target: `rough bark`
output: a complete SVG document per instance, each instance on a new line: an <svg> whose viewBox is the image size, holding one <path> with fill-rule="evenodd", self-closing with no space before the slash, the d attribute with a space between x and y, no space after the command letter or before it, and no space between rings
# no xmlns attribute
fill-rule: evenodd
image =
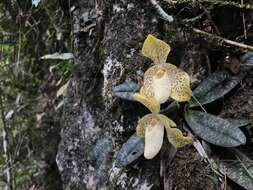
<svg viewBox="0 0 253 190"><path fill-rule="evenodd" d="M142 57L139 53L143 42L146 36L150 33L154 34L160 38L163 31L161 28L159 18L148 1L137 1L133 0L119 1L91 1L85 0L79 1L79 5L74 13L75 51L75 57L76 71L70 83L65 101L64 116L62 120L62 131L61 135L62 139L58 149L57 162L62 178L63 185L65 190L83 189L164 189L162 182L170 179L160 178L160 156L148 161L141 157L136 163L124 168L115 167L115 158L117 153L122 145L134 132L137 119L147 111L140 105L136 103L131 103L119 100L112 95L112 87L118 84L128 78L136 79L138 71L147 68L147 60ZM95 32L81 32L88 22L96 22ZM171 182L166 182L167 186Z"/></svg>

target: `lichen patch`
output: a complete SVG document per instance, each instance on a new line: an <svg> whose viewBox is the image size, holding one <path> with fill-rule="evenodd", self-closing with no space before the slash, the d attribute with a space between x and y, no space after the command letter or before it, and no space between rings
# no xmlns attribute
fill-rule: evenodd
<svg viewBox="0 0 253 190"><path fill-rule="evenodd" d="M104 78L104 80L102 94L105 104L106 111L107 110L112 106L113 102L113 98L112 87L116 85L119 81L123 74L124 69L122 63L117 60L112 58L112 56L108 56L105 61L104 66L102 71Z"/></svg>

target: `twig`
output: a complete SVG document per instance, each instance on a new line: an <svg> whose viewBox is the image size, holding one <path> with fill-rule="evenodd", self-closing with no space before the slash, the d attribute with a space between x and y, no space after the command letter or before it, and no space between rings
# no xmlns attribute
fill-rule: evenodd
<svg viewBox="0 0 253 190"><path fill-rule="evenodd" d="M247 33L246 26L245 15L243 11L242 18L243 22L244 34L244 38L247 39ZM243 6L244 5L244 1L242 0L241 1L241 5Z"/></svg>
<svg viewBox="0 0 253 190"><path fill-rule="evenodd" d="M231 6L242 9L251 10L253 9L253 5L249 3L241 5L243 4L235 2L230 1L218 0L215 1L211 0L198 0L200 1L192 0L171 0L170 3L171 4L179 4L194 3L198 2L199 3L206 3L219 6Z"/></svg>
<svg viewBox="0 0 253 190"><path fill-rule="evenodd" d="M242 48L253 51L253 46L248 45L241 43L230 40L227 39L216 35L211 34L201 30L194 28L193 27L193 31L196 33L210 37L214 38L223 42L229 45L232 45L237 47ZM160 16L165 20L169 22L172 22L174 20L172 16L168 15L160 6L156 1L157 0L150 0L150 1L154 7L157 11Z"/></svg>
<svg viewBox="0 0 253 190"><path fill-rule="evenodd" d="M213 34L211 34L207 32L194 28L193 27L193 31L198 34L199 34L212 38L219 40L229 45L235 46L241 48L253 51L253 46L248 45L241 43L230 40L227 39Z"/></svg>
<svg viewBox="0 0 253 190"><path fill-rule="evenodd" d="M224 190L228 189L227 188L227 168L225 166L224 171Z"/></svg>
<svg viewBox="0 0 253 190"><path fill-rule="evenodd" d="M207 112L202 105L194 95L192 94L193 99L196 101L204 112L207 113Z"/></svg>
<svg viewBox="0 0 253 190"><path fill-rule="evenodd" d="M6 172L7 182L10 190L14 190L15 189L14 174L13 168L11 155L10 148L9 130L5 119L5 113L3 107L3 98L1 93L0 95L0 102L1 118L3 126L3 146L5 157L5 161L8 167L6 170Z"/></svg>
<svg viewBox="0 0 253 190"><path fill-rule="evenodd" d="M221 35L221 34L218 28L215 24L210 14L210 7L208 11L204 6L200 5L200 6L204 11L209 21L213 27L216 33L216 34ZM212 9L212 6L211 7Z"/></svg>
<svg viewBox="0 0 253 190"><path fill-rule="evenodd" d="M198 15L195 17L188 19L184 19L182 20L183 24L185 22L194 22L202 18L202 17L207 13L203 12L202 13Z"/></svg>
<svg viewBox="0 0 253 190"><path fill-rule="evenodd" d="M157 2L156 0L150 0L151 3L157 11L160 16L165 20L169 22L173 22L173 20L174 20L172 16L167 14L161 7Z"/></svg>
<svg viewBox="0 0 253 190"><path fill-rule="evenodd" d="M249 66L253 67L253 64L242 64L239 66Z"/></svg>

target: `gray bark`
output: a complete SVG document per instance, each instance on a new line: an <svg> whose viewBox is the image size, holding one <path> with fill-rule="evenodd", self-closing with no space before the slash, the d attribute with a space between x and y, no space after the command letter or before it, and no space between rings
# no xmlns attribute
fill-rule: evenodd
<svg viewBox="0 0 253 190"><path fill-rule="evenodd" d="M138 71L148 68L147 60L140 55L140 50L144 40L149 33L154 34L160 38L162 30L159 26L159 17L155 12L151 5L148 1L136 1L132 0L120 1L97 1L96 3L87 0L79 1L79 5L74 13L75 51L75 57L76 71L70 83L65 101L64 115L62 119L62 130L61 135L62 139L59 148L57 156L57 162L62 178L64 190L86 189L164 189L160 186L163 180L171 183L170 179L160 179L160 157L147 161L143 157L128 167L122 168L115 166L115 158L123 143L134 133L137 120L147 112L142 106L136 103L123 101L119 100L112 95L112 87L118 84L128 78L136 79ZM84 27L91 22L96 23L95 32L81 32Z"/></svg>

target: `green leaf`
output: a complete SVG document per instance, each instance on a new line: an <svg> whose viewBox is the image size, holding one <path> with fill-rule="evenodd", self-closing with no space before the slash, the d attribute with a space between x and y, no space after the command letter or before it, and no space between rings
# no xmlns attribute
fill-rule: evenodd
<svg viewBox="0 0 253 190"><path fill-rule="evenodd" d="M241 82L242 79L246 76L246 72L241 71L238 75L234 76L236 75L226 76L223 72L219 71L216 71L209 77L200 83L200 85L193 91L193 95L197 98L199 102L203 105L210 103L222 97L229 92L237 85ZM190 107L196 107L200 105L196 102L197 101L192 100L190 102Z"/></svg>
<svg viewBox="0 0 253 190"><path fill-rule="evenodd" d="M53 59L66 60L73 59L74 57L72 53L54 53L52 54L48 54L41 57L41 59Z"/></svg>
<svg viewBox="0 0 253 190"><path fill-rule="evenodd" d="M63 86L61 86L57 92L57 95L56 96L58 97L64 94L68 86L69 82L70 81L66 82Z"/></svg>
<svg viewBox="0 0 253 190"><path fill-rule="evenodd" d="M236 126L231 124L232 123L227 120L204 112L189 110L185 115L186 122L188 123L189 127L193 130L195 134L208 142L209 142L216 145L224 147L235 147L246 143L246 138L242 131Z"/></svg>
<svg viewBox="0 0 253 190"><path fill-rule="evenodd" d="M140 137L135 134L131 136L126 143L125 142L117 155L116 159L116 163L121 166L125 166L131 163L137 159L142 155L143 155L144 151L144 139Z"/></svg>

